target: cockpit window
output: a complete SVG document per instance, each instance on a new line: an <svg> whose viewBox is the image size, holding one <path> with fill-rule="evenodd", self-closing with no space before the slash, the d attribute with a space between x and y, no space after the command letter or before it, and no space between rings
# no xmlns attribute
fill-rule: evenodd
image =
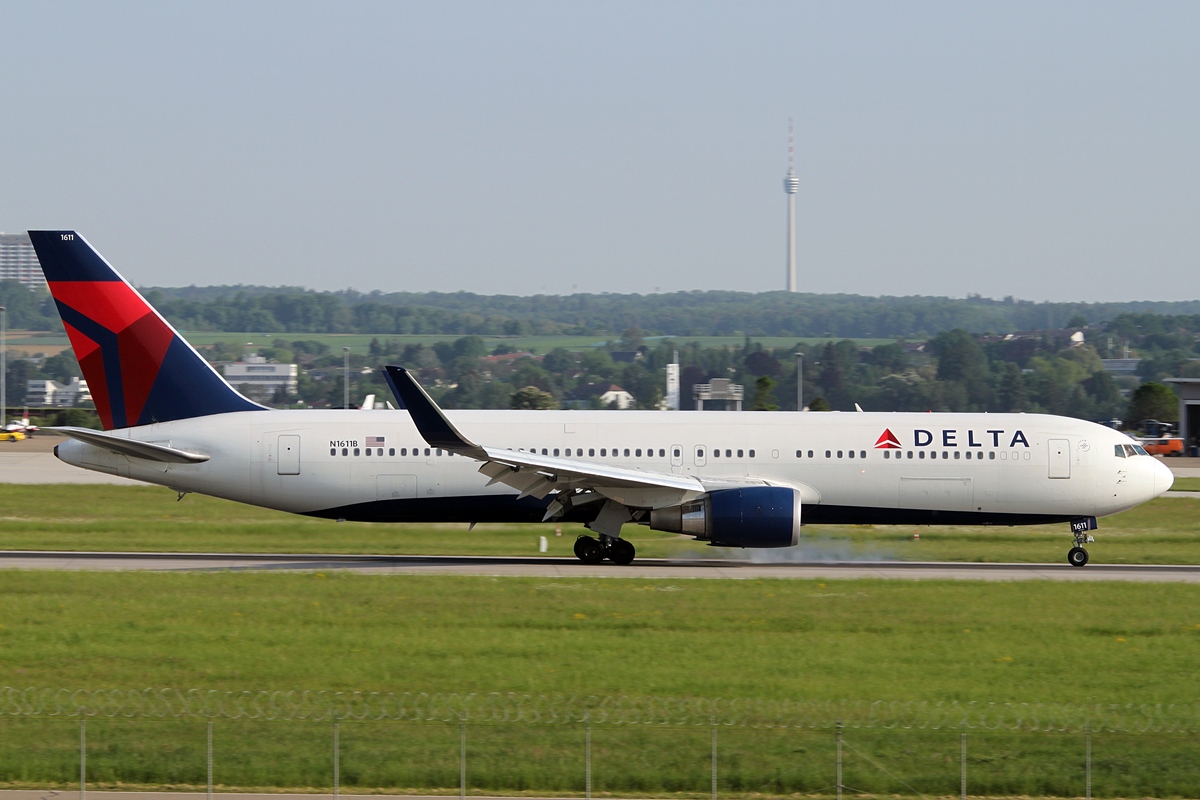
<svg viewBox="0 0 1200 800"><path fill-rule="evenodd" d="M1119 444L1114 445L1115 456L1119 458L1126 458L1123 445Z"/></svg>
<svg viewBox="0 0 1200 800"><path fill-rule="evenodd" d="M1140 449L1132 445L1126 444L1124 447L1127 457L1131 457L1137 455L1137 449Z"/></svg>
<svg viewBox="0 0 1200 800"><path fill-rule="evenodd" d="M1139 455L1150 455L1142 446L1139 445L1134 447L1135 452Z"/></svg>

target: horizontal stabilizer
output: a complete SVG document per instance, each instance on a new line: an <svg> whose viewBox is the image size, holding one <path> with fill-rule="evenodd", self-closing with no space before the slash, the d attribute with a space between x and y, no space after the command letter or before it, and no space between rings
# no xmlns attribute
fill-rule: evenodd
<svg viewBox="0 0 1200 800"><path fill-rule="evenodd" d="M91 429L63 426L46 428L45 430L55 431L82 442L122 455L154 461L170 463L201 463L209 460L210 455L182 450L165 445L145 442L112 435Z"/></svg>

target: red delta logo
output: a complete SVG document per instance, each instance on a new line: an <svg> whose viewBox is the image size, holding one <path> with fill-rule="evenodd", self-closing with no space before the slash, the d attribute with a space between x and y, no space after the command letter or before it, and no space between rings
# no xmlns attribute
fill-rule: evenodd
<svg viewBox="0 0 1200 800"><path fill-rule="evenodd" d="M901 445L895 435L889 429L885 429L876 442L874 446L875 449L900 449Z"/></svg>

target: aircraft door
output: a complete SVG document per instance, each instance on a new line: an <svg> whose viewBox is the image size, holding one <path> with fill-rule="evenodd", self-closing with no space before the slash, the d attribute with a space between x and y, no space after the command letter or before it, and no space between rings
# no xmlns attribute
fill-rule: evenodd
<svg viewBox="0 0 1200 800"><path fill-rule="evenodd" d="M706 447L702 445L697 445L694 449L694 462L697 467L704 467L706 464Z"/></svg>
<svg viewBox="0 0 1200 800"><path fill-rule="evenodd" d="M671 447L671 466L673 472L680 472L683 465L683 449L681 445L673 444Z"/></svg>
<svg viewBox="0 0 1200 800"><path fill-rule="evenodd" d="M1070 461L1071 453L1070 442L1066 439L1051 439L1047 441L1048 451L1048 478L1053 479L1069 479L1071 475L1071 466Z"/></svg>
<svg viewBox="0 0 1200 800"><path fill-rule="evenodd" d="M277 462L277 475L300 475L300 435L280 435L278 439Z"/></svg>

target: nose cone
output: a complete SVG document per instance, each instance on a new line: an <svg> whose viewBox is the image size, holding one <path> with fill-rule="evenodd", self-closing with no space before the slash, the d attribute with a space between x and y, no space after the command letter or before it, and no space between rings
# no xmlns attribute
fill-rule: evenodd
<svg viewBox="0 0 1200 800"><path fill-rule="evenodd" d="M1159 496L1171 489L1174 481L1174 475L1168 466L1164 463L1156 459L1154 462L1154 496Z"/></svg>

